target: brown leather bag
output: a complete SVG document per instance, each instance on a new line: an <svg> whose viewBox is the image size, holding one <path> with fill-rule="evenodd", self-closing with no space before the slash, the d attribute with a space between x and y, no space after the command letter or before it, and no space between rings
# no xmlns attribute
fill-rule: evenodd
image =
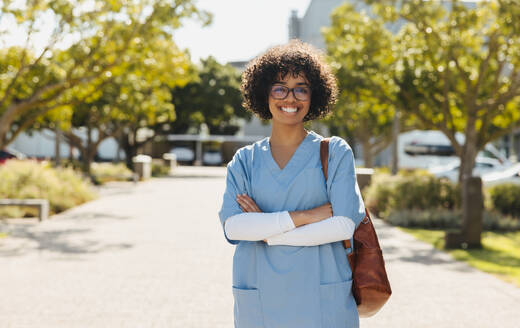
<svg viewBox="0 0 520 328"><path fill-rule="evenodd" d="M347 256L353 275L353 279L352 292L357 303L358 311L360 317L369 317L375 315L388 300L392 292L385 268L384 260L377 236L368 211L366 209L366 216L356 229L353 236L354 242L354 248ZM327 177L329 139L325 138L321 141L320 150L320 154L325 180ZM350 240L342 241L346 250L352 247Z"/></svg>

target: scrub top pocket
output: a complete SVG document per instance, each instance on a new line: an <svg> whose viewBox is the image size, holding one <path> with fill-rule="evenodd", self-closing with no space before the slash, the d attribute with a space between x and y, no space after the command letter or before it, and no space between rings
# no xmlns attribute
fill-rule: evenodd
<svg viewBox="0 0 520 328"><path fill-rule="evenodd" d="M233 294L235 303L234 308L235 328L260 328L264 327L263 321L263 317L259 293L257 289L242 289L233 287Z"/></svg>
<svg viewBox="0 0 520 328"><path fill-rule="evenodd" d="M322 320L322 328L359 328L359 322L356 303L351 292L352 280L337 283L325 284L320 285L320 296Z"/></svg>

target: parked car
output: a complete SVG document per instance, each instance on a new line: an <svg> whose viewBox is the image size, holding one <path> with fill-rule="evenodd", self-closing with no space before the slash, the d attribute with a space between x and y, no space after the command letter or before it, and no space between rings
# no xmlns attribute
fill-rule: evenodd
<svg viewBox="0 0 520 328"><path fill-rule="evenodd" d="M502 170L499 170L492 172L484 174L482 176L483 183L487 185L487 186L505 183L509 183L520 184L520 162L510 166Z"/></svg>
<svg viewBox="0 0 520 328"><path fill-rule="evenodd" d="M6 162L7 160L12 159L26 159L26 155L20 152L13 149L11 149L5 148L7 149L0 150L0 164L2 164Z"/></svg>
<svg viewBox="0 0 520 328"><path fill-rule="evenodd" d="M482 176L491 172L501 171L510 166L505 165L497 159L486 157L477 157L473 171L473 176ZM447 178L454 182L458 181L460 164L460 160L456 159L448 164L429 168L428 171L437 177L443 178Z"/></svg>
<svg viewBox="0 0 520 328"><path fill-rule="evenodd" d="M442 144L435 144L421 143L417 141L413 141L404 145L404 152L408 155L414 156L417 155L421 155L444 156L455 156L454 148L450 145Z"/></svg>
<svg viewBox="0 0 520 328"><path fill-rule="evenodd" d="M426 169L448 165L452 165L458 161L458 157L455 153L450 141L442 132L431 130L414 130L406 132L400 134L398 141L398 153L399 167L405 169L414 169L419 168ZM494 143L487 143L484 148L476 157L485 157L497 159L506 164L508 160L503 153L492 144ZM463 134L457 132L456 137L457 141L462 144L465 138Z"/></svg>
<svg viewBox="0 0 520 328"><path fill-rule="evenodd" d="M220 151L216 150L209 150L205 152L204 152L202 161L204 165L218 165L222 164L222 157Z"/></svg>
<svg viewBox="0 0 520 328"><path fill-rule="evenodd" d="M171 153L175 154L177 161L177 162L186 163L191 163L195 160L195 156L194 152L191 148L185 147L175 147L170 150L170 154Z"/></svg>

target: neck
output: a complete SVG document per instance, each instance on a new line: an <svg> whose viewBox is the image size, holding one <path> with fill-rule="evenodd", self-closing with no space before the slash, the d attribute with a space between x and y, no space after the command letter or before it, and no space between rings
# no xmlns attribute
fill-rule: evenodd
<svg viewBox="0 0 520 328"><path fill-rule="evenodd" d="M272 127L272 131L271 135L270 140L271 145L280 146L288 146L299 145L307 135L307 132L304 128L303 123L295 125L287 125L278 123L273 120Z"/></svg>

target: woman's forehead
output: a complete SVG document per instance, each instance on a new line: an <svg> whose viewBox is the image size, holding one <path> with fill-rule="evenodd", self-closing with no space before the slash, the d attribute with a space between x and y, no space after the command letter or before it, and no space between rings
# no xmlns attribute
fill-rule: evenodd
<svg viewBox="0 0 520 328"><path fill-rule="evenodd" d="M282 73L279 73L277 78L275 80L278 82L287 82L292 81L296 82L309 83L304 73L302 72L294 73L296 72L289 72L283 76Z"/></svg>

